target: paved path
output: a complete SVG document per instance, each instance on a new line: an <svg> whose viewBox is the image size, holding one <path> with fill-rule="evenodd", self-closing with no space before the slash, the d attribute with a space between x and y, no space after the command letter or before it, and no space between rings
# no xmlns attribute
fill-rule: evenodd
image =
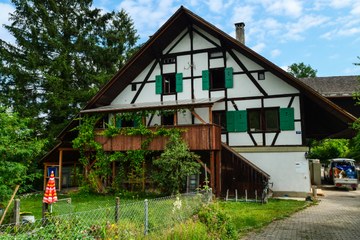
<svg viewBox="0 0 360 240"><path fill-rule="evenodd" d="M321 188L325 196L319 197L320 203L317 205L309 207L293 215L287 219L276 221L272 223L258 232L253 232L242 238L242 240L271 240L275 239L282 240L306 239L317 240L334 240L347 239L351 240L360 239L360 188L356 191L341 189L336 189L329 186L325 186Z"/></svg>

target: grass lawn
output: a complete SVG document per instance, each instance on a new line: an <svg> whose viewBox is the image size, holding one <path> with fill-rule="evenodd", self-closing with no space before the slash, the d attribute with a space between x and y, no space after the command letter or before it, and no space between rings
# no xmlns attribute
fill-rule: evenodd
<svg viewBox="0 0 360 240"><path fill-rule="evenodd" d="M268 203L264 204L244 202L219 202L220 208L222 209L229 215L232 222L235 226L240 236L248 232L262 227L267 225L273 221L278 219L282 219L289 216L294 213L310 205L311 203L303 201L289 200L282 200L270 199Z"/></svg>
<svg viewBox="0 0 360 240"><path fill-rule="evenodd" d="M61 214L65 214L77 212L82 212L96 209L100 208L109 207L115 206L115 198L120 196L120 204L124 204L136 201L140 201L146 199L136 195L132 195L122 196L121 194L117 195L103 195L78 193L64 194L58 194L59 201L53 204L52 209L55 215ZM35 217L35 219L41 219L42 215L42 204L43 194L33 194L20 198L20 212L31 212ZM67 200L71 198L71 205ZM155 196L146 196L149 198L153 198Z"/></svg>
<svg viewBox="0 0 360 240"><path fill-rule="evenodd" d="M267 225L275 220L284 218L312 204L304 201L270 199L268 203L264 204L251 202L234 202L216 201L210 205L216 206L205 211L212 211L219 212L219 214L208 214L210 221L213 221L214 216L220 219L210 223L204 224L199 217L193 217L184 222L176 224L173 228L167 228L165 223L174 221L172 212L174 199L149 202L149 225L157 231L150 233L150 239L181 239L185 236L189 239L222 239L227 234L226 232L220 233L225 235L217 235L219 229L231 229L236 233L224 238L233 239L237 239L249 232L260 228ZM112 211L114 208L116 195L104 195L82 194L74 193L76 194L65 195L59 194L59 199L71 198L71 205L65 201L60 201L52 205L54 215L88 211L102 208L107 207ZM121 215L122 223L116 229L117 233L113 236L119 236L120 228L124 229L122 225L133 226L136 233L135 239L145 239L142 234L143 224L143 205L142 201L145 197L119 195L120 199L120 204L128 204L120 211L126 215ZM20 198L20 207L22 212L31 212L37 220L41 218L42 204L43 194L38 194ZM185 212L185 208L181 208L180 212L184 212L184 216L191 216ZM86 215L85 219L91 222L92 216ZM187 205L185 198L183 201L183 207ZM221 226L231 224L230 228ZM131 215L128 216L124 213L128 211ZM135 216L139 215L139 222ZM97 220L102 219L97 216ZM146 197L150 199L151 195Z"/></svg>

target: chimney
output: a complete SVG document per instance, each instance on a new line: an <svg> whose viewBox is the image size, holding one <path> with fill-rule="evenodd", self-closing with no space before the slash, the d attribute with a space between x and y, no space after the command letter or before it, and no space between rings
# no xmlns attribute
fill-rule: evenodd
<svg viewBox="0 0 360 240"><path fill-rule="evenodd" d="M235 23L236 35L236 39L243 44L245 44L245 29L244 31L245 23L243 22L239 22L241 23Z"/></svg>

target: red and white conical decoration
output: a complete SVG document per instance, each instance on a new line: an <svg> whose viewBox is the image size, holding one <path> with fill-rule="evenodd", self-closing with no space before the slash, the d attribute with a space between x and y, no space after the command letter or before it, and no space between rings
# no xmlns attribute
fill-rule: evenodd
<svg viewBox="0 0 360 240"><path fill-rule="evenodd" d="M54 172L52 171L49 179L47 183L43 199L43 203L51 204L57 201L58 201L57 196L55 184L55 181Z"/></svg>

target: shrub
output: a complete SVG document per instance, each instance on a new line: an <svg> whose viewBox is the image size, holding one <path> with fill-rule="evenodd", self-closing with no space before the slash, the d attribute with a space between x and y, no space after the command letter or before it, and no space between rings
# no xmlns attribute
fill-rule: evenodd
<svg viewBox="0 0 360 240"><path fill-rule="evenodd" d="M212 239L237 239L237 233L234 225L231 220L229 215L228 215L221 209L217 203L213 203L205 206L199 211L198 216L200 221L206 225L210 235Z"/></svg>

